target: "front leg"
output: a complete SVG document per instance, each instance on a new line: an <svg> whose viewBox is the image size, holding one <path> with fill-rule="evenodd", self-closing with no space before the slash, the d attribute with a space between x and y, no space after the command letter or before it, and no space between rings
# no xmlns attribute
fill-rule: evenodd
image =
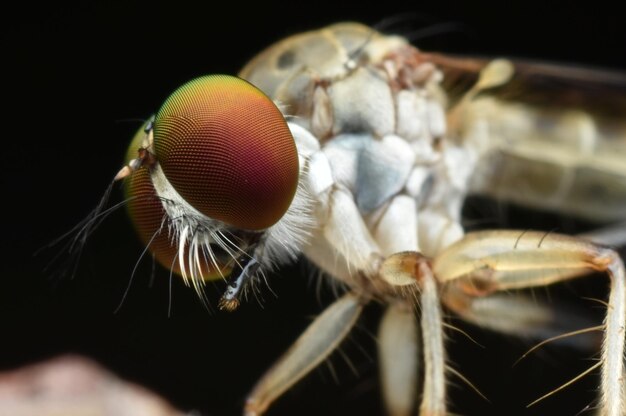
<svg viewBox="0 0 626 416"><path fill-rule="evenodd" d="M379 273L381 279L400 292L404 291L410 296L415 288L419 294L419 306L421 314L420 320L422 336L424 370L423 393L419 411L419 416L445 416L447 411L446 402L446 362L444 340L444 328L439 295L439 288L431 267L431 260L417 252L411 251L406 251L393 254L385 259ZM402 350L410 345L410 335L405 334L405 345L401 346ZM394 367L387 365L387 369L383 368L387 372L392 371ZM405 365L415 368L412 361L408 361ZM390 402L389 410L394 410L395 404ZM405 330L410 330L410 326L405 324ZM391 414L402 414L396 411Z"/></svg>
<svg viewBox="0 0 626 416"><path fill-rule="evenodd" d="M261 415L266 411L270 404L327 358L338 346L355 324L363 308L362 300L356 295L352 293L348 293L331 305L319 316L312 323L290 348L264 375L255 386L248 396L245 408L245 416L251 416Z"/></svg>
<svg viewBox="0 0 626 416"><path fill-rule="evenodd" d="M444 296L443 300L454 310L459 310L458 294L464 294L468 299L485 297L495 292L548 285L598 271L608 273L611 280L609 301L604 324L604 337L600 362L601 370L601 395L597 413L602 416L621 416L626 414L626 402L623 385L624 377L624 357L625 347L624 330L626 323L626 291L624 263L616 252L575 237L539 232L505 231L483 231L469 234L463 239L442 252L433 260L433 270L439 281L447 286L445 293L452 294L456 292L457 296Z"/></svg>
<svg viewBox="0 0 626 416"><path fill-rule="evenodd" d="M388 414L392 416L407 416L412 413L418 389L419 341L418 328L416 320L414 307L410 302L398 300L388 306L380 324L378 335L379 343L379 357L382 391Z"/></svg>

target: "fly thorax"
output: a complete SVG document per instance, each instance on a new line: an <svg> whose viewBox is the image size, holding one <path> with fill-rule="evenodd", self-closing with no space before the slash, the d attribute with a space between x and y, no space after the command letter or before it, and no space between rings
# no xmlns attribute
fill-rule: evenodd
<svg viewBox="0 0 626 416"><path fill-rule="evenodd" d="M327 193L338 187L349 190L360 215L379 244L383 256L396 249L398 245L383 243L379 230L395 197L409 198L419 216L418 224L410 225L403 232L419 233L419 246L410 248L432 255L461 236L460 211L466 193L468 177L474 165L474 157L466 150L446 141L446 98L440 85L443 75L420 51L398 37L383 35L364 26L355 24L341 24L295 36L272 46L255 58L240 74L272 97L292 124L300 126L320 142L322 156L311 154L310 167L316 172L312 193L318 202L314 210L318 226L323 227L330 209ZM335 269L334 274L351 274L347 271ZM325 237L312 238L322 245Z"/></svg>
<svg viewBox="0 0 626 416"><path fill-rule="evenodd" d="M380 66L368 66L355 69L350 75L327 86L327 99L314 104L313 114L332 114L332 123L326 120L330 132L326 138L320 136L324 152L331 166L335 183L351 191L361 214L374 235L392 200L401 194L413 198L419 217L420 250L430 256L464 235L460 223L461 209L467 190L467 182L475 164L475 157L470 150L446 141L446 120L444 106L439 87L441 74L430 65L424 63L420 82L411 83L401 79L403 72L401 68L394 68L396 60ZM324 111L315 110L315 105L328 105ZM314 130L316 120L312 119L308 124Z"/></svg>

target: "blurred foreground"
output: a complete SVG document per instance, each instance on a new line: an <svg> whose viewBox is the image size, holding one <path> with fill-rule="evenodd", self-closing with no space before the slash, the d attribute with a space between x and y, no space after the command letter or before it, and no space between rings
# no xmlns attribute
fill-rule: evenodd
<svg viewBox="0 0 626 416"><path fill-rule="evenodd" d="M0 373L0 416L148 416L182 416L183 413L176 410L168 403L153 393L137 385L124 381L87 358L69 355L56 358L40 363L27 366L16 370Z"/></svg>

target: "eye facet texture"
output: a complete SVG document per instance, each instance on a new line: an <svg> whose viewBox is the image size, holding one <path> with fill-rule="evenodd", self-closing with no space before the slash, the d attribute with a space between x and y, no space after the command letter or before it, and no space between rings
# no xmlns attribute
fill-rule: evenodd
<svg viewBox="0 0 626 416"><path fill-rule="evenodd" d="M149 168L144 166L139 168L124 180L124 190L127 200L127 210L141 241L148 246L158 262L164 267L180 275L180 264L178 260L178 243L172 238L170 221L152 183L150 176ZM200 273L203 279L208 280L221 278L230 274L230 266L220 264L221 271L217 269L213 263L208 261L201 263ZM127 154L127 162L136 157L137 152L141 145L144 134L143 126L132 141ZM184 260L188 271L193 265L189 264L187 256Z"/></svg>
<svg viewBox="0 0 626 416"><path fill-rule="evenodd" d="M238 228L253 230L265 229L278 221L288 209L296 190L299 175L298 156L293 138L284 118L272 101L253 85L239 78L222 75L211 75L192 80L175 91L166 101L157 114L154 125L154 146L157 159L170 183L187 202L204 214Z"/></svg>

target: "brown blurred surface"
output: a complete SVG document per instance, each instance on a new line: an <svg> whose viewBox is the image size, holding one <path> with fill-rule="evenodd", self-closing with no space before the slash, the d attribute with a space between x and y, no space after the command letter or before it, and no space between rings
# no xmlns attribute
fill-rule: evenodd
<svg viewBox="0 0 626 416"><path fill-rule="evenodd" d="M0 373L0 416L148 416L178 416L182 414L165 401L153 393L135 384L124 381L89 359L73 355L60 357L14 370Z"/></svg>

